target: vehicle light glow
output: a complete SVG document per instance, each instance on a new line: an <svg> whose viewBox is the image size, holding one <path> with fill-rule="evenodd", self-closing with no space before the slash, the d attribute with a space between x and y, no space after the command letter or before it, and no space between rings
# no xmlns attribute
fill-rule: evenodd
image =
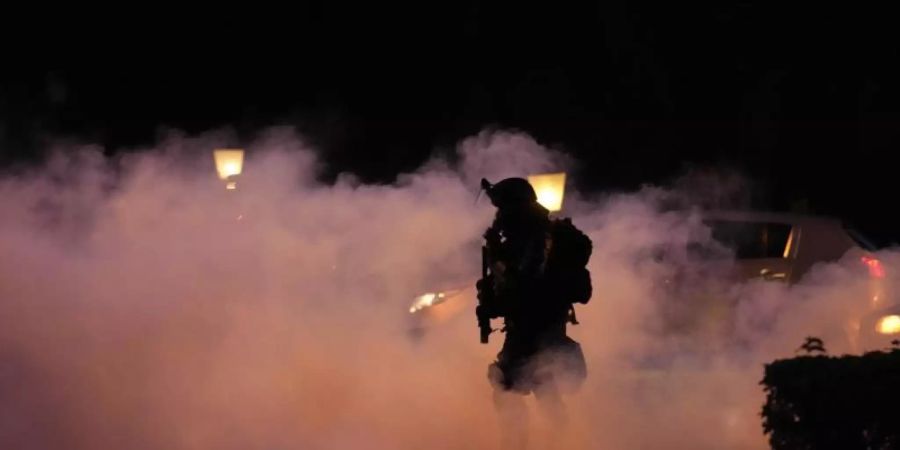
<svg viewBox="0 0 900 450"><path fill-rule="evenodd" d="M870 275L875 278L885 278L885 271L883 266L879 260L875 258L868 256L863 256L861 260L868 268Z"/></svg>
<svg viewBox="0 0 900 450"><path fill-rule="evenodd" d="M410 314L415 313L423 309L442 303L446 298L446 294L442 292L435 293L427 293L416 297L413 303L409 309Z"/></svg>
<svg viewBox="0 0 900 450"><path fill-rule="evenodd" d="M900 333L900 315L889 315L883 317L877 322L876 329L878 333L887 335Z"/></svg>

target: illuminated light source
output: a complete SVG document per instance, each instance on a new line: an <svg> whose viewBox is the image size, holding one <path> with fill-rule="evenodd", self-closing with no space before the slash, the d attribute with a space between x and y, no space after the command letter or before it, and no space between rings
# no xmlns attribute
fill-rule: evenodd
<svg viewBox="0 0 900 450"><path fill-rule="evenodd" d="M900 315L888 315L883 317L877 322L876 327L877 332L881 334L895 334L900 333Z"/></svg>
<svg viewBox="0 0 900 450"><path fill-rule="evenodd" d="M213 154L217 172L220 179L226 182L226 189L232 190L236 189L236 182L234 178L242 173L244 150L240 149L216 149Z"/></svg>
<svg viewBox="0 0 900 450"><path fill-rule="evenodd" d="M875 278L884 278L885 274L884 267L878 259L868 256L863 256L861 260L868 268L870 275Z"/></svg>
<svg viewBox="0 0 900 450"><path fill-rule="evenodd" d="M566 174L563 172L560 173L540 174L528 176L528 181L534 189L537 196L537 201L551 212L557 212L561 210L564 196Z"/></svg>
<svg viewBox="0 0 900 450"><path fill-rule="evenodd" d="M790 232L788 238L783 254L783 258L786 259L790 257L790 253L792 248L794 237L795 229L792 227Z"/></svg>
<svg viewBox="0 0 900 450"><path fill-rule="evenodd" d="M409 309L409 313L413 314L424 309L432 307L437 305L443 303L461 292L461 289L454 289L454 290L438 292L426 293L416 297Z"/></svg>

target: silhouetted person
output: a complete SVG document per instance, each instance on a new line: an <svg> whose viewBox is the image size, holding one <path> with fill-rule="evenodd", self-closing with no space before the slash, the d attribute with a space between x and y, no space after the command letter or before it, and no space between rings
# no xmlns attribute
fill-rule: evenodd
<svg viewBox="0 0 900 450"><path fill-rule="evenodd" d="M495 362L489 366L488 376L495 389L495 402L501 415L504 428L523 427L519 430L504 430L508 446L519 447L523 445L527 424L523 395L534 393L541 407L557 425L562 426L566 418L560 394L560 387L576 385L586 376L585 362L579 345L566 334L567 322L576 323L572 303L587 303L592 293L590 275L586 268L591 251L591 241L567 219L559 220L551 219L548 210L539 204L533 188L524 178L509 178L493 185L483 179L481 183L497 212L491 227L485 233L485 241L482 278L477 282L479 305L476 311L482 331L482 342L487 342L491 318L503 317L504 321L505 340Z"/></svg>

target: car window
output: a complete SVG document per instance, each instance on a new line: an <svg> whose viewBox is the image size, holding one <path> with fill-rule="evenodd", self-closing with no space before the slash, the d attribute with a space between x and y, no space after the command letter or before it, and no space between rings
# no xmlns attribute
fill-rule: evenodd
<svg viewBox="0 0 900 450"><path fill-rule="evenodd" d="M861 233L854 229L849 227L845 227L845 230L854 242L861 248L868 251L877 251L877 246L875 245Z"/></svg>
<svg viewBox="0 0 900 450"><path fill-rule="evenodd" d="M711 229L712 237L719 243L732 250L737 259L784 258L788 256L788 248L790 244L793 226L789 224L780 223L735 221L723 220L711 220L703 222Z"/></svg>

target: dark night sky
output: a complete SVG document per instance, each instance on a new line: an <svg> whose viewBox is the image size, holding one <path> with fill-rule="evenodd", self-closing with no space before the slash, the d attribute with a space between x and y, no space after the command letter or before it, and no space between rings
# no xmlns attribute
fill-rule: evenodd
<svg viewBox="0 0 900 450"><path fill-rule="evenodd" d="M302 6L295 12L270 10L263 14L241 8L193 17L179 10L157 10L138 21L136 11L117 18L71 19L62 14L40 20L40 27L3 43L10 55L0 76L0 164L36 158L42 135L68 136L103 143L109 148L151 143L163 125L195 132L230 124L245 134L271 124L294 123L322 149L333 169L353 171L369 180L386 180L421 163L436 146L446 146L489 125L526 130L543 143L564 148L584 163L577 179L585 189L633 188L644 182L665 182L692 165L735 168L756 179L761 187L760 207L786 209L804 199L813 211L847 218L882 243L900 240L900 221L891 210L897 172L891 157L900 144L900 67L895 17L889 10L744 2L716 2L714 7L640 6L633 2L534 6L460 1L412 8L358 7L331 1L327 6Z"/></svg>

